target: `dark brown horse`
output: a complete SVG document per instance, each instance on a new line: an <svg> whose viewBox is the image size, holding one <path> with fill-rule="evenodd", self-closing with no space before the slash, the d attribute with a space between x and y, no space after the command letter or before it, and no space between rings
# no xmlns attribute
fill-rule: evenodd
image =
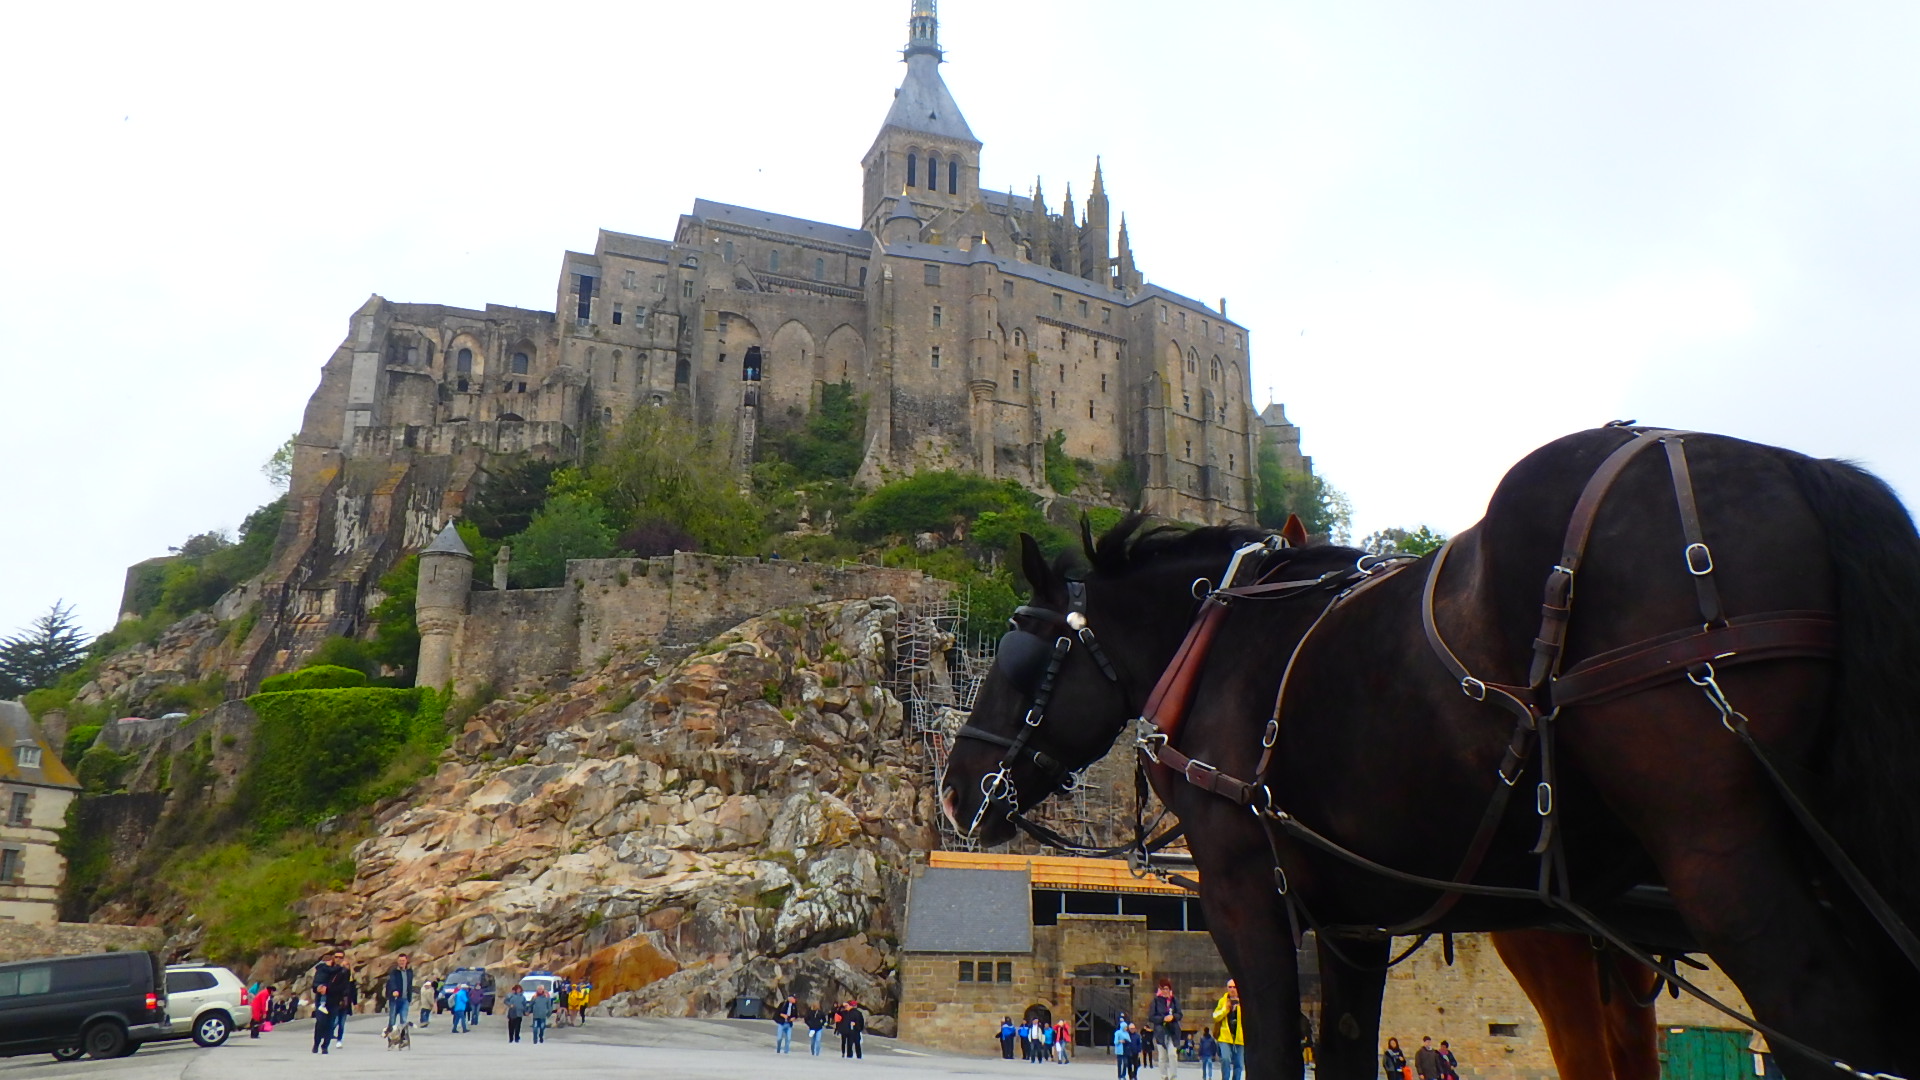
<svg viewBox="0 0 1920 1080"><path fill-rule="evenodd" d="M1159 794L1187 826L1211 927L1246 999L1252 1076L1298 1076L1298 988L1288 929L1301 918L1327 926L1342 955L1322 975L1342 1011L1329 1016L1319 1062L1328 1075L1370 1076L1384 938L1366 928L1486 929L1583 925L1569 913L1596 911L1634 943L1704 947L1742 990L1790 1074L1810 1075L1840 1060L1860 1069L1912 1070L1914 1049L1896 1038L1916 1004L1915 973L1833 861L1816 856L1809 832L1736 733L1749 733L1885 896L1893 923L1920 910L1920 797L1910 789L1920 762L1920 540L1899 501L1873 477L1849 466L1725 438L1686 435L1683 449L1624 458L1593 500L1584 500L1624 444L1661 435L1607 428L1567 437L1527 457L1502 481L1484 520L1436 557L1384 577L1329 608L1329 595L1308 587L1226 605L1184 723L1163 746L1201 765L1152 775ZM944 803L991 842L1009 835L1008 811L1032 805L1110 746L1157 669L1184 641L1195 579L1215 580L1249 533L1216 529L1129 539L1132 522L1089 547L1093 573L1081 584L1026 550L1035 603L1021 619L1027 637L1058 634L1070 643L1043 673L1017 641L982 686L971 725L985 737L956 745ZM1262 554L1243 580L1351 583L1352 550L1308 548ZM1540 752L1516 766L1502 751L1521 739L1511 716L1492 703L1503 692L1540 708ZM1635 909L1628 890L1657 883L1669 890L1677 921ZM1824 652L1816 638L1740 629L1775 622L1838 627ZM1448 905L1425 883L1459 877L1480 891ZM1290 673L1268 753L1260 739L1283 669ZM1673 670L1646 667L1643 644L1663 638ZM1538 637L1553 655L1545 679L1528 675ZM1480 857L1469 857L1488 807L1500 808ZM1592 510L1589 533L1570 557L1570 523ZM1424 612L1454 654L1451 671L1431 643ZM1557 835L1537 854L1540 801ZM1705 690L1720 690L1740 713L1723 718ZM1618 659L1633 679L1594 676ZM1549 596L1542 622L1542 582L1569 587ZM1504 804L1494 794L1506 785L1525 794ZM1792 1050L1793 1041L1818 1047L1827 1059Z"/></svg>

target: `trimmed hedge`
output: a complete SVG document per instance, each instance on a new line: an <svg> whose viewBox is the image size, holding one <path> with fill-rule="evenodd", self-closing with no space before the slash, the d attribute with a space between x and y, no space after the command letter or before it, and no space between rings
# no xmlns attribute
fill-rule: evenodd
<svg viewBox="0 0 1920 1080"><path fill-rule="evenodd" d="M311 823L376 800L409 784L419 758L429 760L444 742L443 698L429 689L348 688L258 693L247 700L260 719L243 788L244 805L257 827L268 830Z"/></svg>
<svg viewBox="0 0 1920 1080"><path fill-rule="evenodd" d="M267 677L260 683L260 692L264 693L352 688L365 686L368 680L365 672L351 667L322 664L303 667L295 671Z"/></svg>

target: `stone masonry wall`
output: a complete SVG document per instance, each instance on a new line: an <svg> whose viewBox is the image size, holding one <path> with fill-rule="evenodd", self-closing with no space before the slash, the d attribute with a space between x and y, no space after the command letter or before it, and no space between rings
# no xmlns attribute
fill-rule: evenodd
<svg viewBox="0 0 1920 1080"><path fill-rule="evenodd" d="M164 942L166 933L160 927L64 922L39 925L0 921L0 959L17 960L82 955L114 951L158 950Z"/></svg>

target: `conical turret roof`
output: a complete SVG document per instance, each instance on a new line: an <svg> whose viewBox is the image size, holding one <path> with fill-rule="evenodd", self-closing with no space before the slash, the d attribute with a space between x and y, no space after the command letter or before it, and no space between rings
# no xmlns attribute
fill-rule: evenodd
<svg viewBox="0 0 1920 1080"><path fill-rule="evenodd" d="M421 554L451 554L472 559L472 554L459 535L453 522L449 521L431 544Z"/></svg>

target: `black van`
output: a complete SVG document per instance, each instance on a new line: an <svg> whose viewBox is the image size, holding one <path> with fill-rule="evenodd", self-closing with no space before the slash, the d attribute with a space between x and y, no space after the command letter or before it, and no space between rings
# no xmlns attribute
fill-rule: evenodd
<svg viewBox="0 0 1920 1080"><path fill-rule="evenodd" d="M146 952L122 952L83 956L0 963L0 1057L50 1051L59 1060L72 1060L85 1054L97 1059L123 1057L135 1051L141 1042L167 1035L164 970L157 956Z"/></svg>

